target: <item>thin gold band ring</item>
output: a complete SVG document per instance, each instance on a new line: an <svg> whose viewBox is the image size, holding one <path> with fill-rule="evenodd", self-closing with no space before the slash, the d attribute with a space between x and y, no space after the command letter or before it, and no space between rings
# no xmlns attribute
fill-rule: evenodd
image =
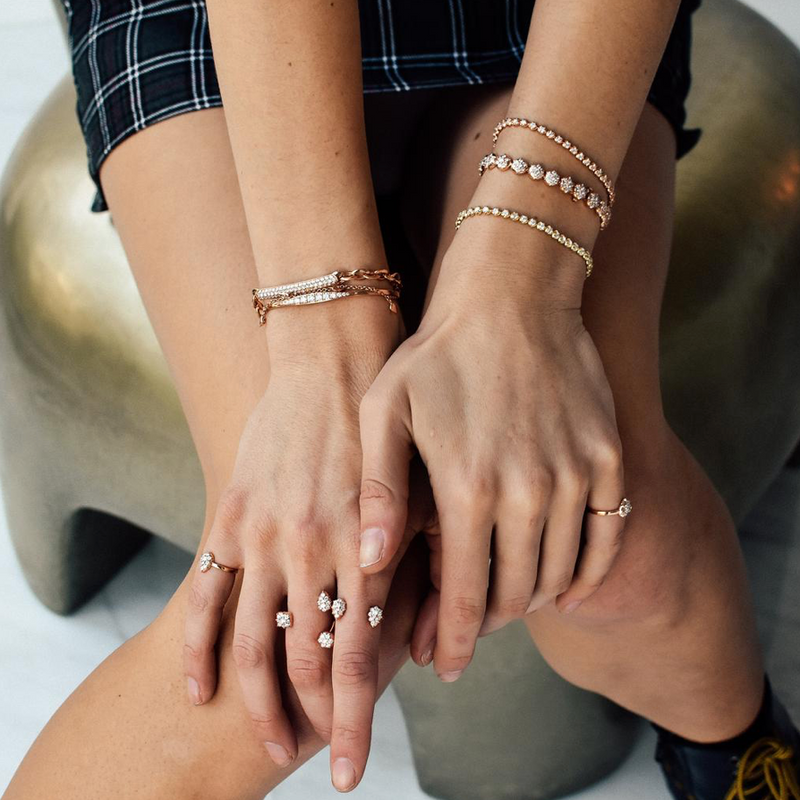
<svg viewBox="0 0 800 800"><path fill-rule="evenodd" d="M214 568L221 571L235 574L239 571L238 568L227 566L217 562L212 551L202 553L200 560L199 568L202 573L207 572L209 569Z"/></svg>
<svg viewBox="0 0 800 800"><path fill-rule="evenodd" d="M632 504L627 498L623 498L617 508L612 510L595 510L587 506L587 512L600 516L607 516L618 515L621 517L625 517L631 513L632 509Z"/></svg>

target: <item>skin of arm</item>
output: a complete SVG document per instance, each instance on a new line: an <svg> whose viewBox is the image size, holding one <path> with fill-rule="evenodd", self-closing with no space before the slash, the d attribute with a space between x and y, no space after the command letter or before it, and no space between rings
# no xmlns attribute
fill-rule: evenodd
<svg viewBox="0 0 800 800"><path fill-rule="evenodd" d="M622 454L610 388L601 361L580 315L585 269L581 258L546 235L516 223L479 216L466 220L445 252L420 328L396 350L361 402L363 480L373 500L362 508L362 531L385 542L381 558L361 568L373 574L391 560L404 531L402 509L397 499L406 495L408 453L416 446L429 472L439 518L440 541L432 549L432 579L439 590L423 606L412 641L412 656L423 666L433 656L436 673L445 681L457 680L472 658L476 638L554 601L561 612L570 613L600 587L622 543L623 518L587 516L585 508L615 509L624 493ZM616 181L677 13L678 0L610 0L601 4L574 0L536 0L522 64L505 116L535 120L576 144ZM598 217L551 186L492 168L480 176L468 206L506 207L542 219L591 251L599 231ZM603 184L567 151L538 133L510 126L500 133L496 150L574 177L604 196Z"/></svg>
<svg viewBox="0 0 800 800"><path fill-rule="evenodd" d="M361 297L305 307L289 307L269 312L265 330L270 371L268 388L243 430L231 483L222 494L206 545L225 565L243 567L242 589L237 606L232 654L255 735L278 766L287 767L298 755L297 737L281 701L275 611L289 607L295 620L285 634L286 670L306 715L322 739L330 742L332 779L338 790L350 790L361 778L367 761L378 676L378 632L367 624L367 611L373 604L384 607L394 569L380 576L365 575L358 569L360 451L358 416L360 399L403 336L402 320L379 298ZM208 0L209 26L229 134L260 287L317 277L337 269L386 267L370 168L365 128L358 5L356 0L236 0ZM189 698L194 704L207 703L216 690L215 650L222 608L230 594L233 580L196 571L186 622L185 668ZM330 617L316 607L321 589L346 599L348 613L336 623L336 648L323 650L316 637L330 626ZM261 335L254 310L254 335Z"/></svg>

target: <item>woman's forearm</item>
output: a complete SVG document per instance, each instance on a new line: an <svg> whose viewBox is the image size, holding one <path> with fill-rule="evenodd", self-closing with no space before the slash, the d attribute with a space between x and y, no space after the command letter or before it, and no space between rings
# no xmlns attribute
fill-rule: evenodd
<svg viewBox="0 0 800 800"><path fill-rule="evenodd" d="M363 107L360 35L357 0L310 1L208 0L209 26L228 128L257 267L262 286L318 276L332 269L381 265L384 259L368 159Z"/></svg>
<svg viewBox="0 0 800 800"><path fill-rule="evenodd" d="M537 121L578 145L615 183L672 29L680 0L605 0L601 3L578 0L536 0L521 68L507 108L507 116ZM544 219L586 248L593 248L599 232L599 217L579 203L571 203L561 192L543 184L491 169L480 178L470 204L508 207ZM521 226L477 218L464 225L455 240L493 260L528 258L533 272L559 270L574 262L574 269L565 269L572 279L570 293L579 297L583 281L583 261L544 236L536 235ZM599 179L566 150L545 137L519 127L508 127L499 134L495 152L524 158L582 182L606 200L607 194ZM619 194L632 187L621 187Z"/></svg>

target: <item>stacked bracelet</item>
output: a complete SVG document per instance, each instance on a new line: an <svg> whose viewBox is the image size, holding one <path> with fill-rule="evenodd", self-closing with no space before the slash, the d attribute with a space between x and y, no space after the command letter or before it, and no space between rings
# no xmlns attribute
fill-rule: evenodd
<svg viewBox="0 0 800 800"><path fill-rule="evenodd" d="M322 303L354 296L367 295L383 297L387 302L390 311L396 313L397 307L396 302L399 298L402 285L399 275L384 268L378 269L358 269L350 271L335 271L321 277L283 285L252 290L253 304L259 315L259 325L265 325L267 313L274 308ZM376 281L376 285L359 281Z"/></svg>
<svg viewBox="0 0 800 800"><path fill-rule="evenodd" d="M521 118L505 118L496 125L493 134L493 148L496 144L500 133L507 127L523 127L529 130L543 135L552 140L568 151L602 182L608 193L608 202L609 210L615 203L615 190L613 184L608 176L596 163L574 144L559 134L543 125Z"/></svg>
<svg viewBox="0 0 800 800"><path fill-rule="evenodd" d="M571 196L574 202L583 201L587 207L597 213L601 222L600 226L601 230L608 226L610 218L610 210L608 204L582 183L577 182L570 176L561 176L554 170L546 170L542 164L530 164L522 158L513 158L505 154L498 155L491 153L484 156L479 165L479 175L488 169L496 168L502 171L510 169L518 175L527 175L536 181L543 180L546 185L553 187L559 187L563 193Z"/></svg>
<svg viewBox="0 0 800 800"><path fill-rule="evenodd" d="M585 277L588 278L593 268L593 260L590 252L545 222L513 210L484 206L475 206L460 211L456 219L455 228L459 229L464 219L478 215L490 215L521 223L545 233L568 249L574 252L582 258L586 266Z"/></svg>

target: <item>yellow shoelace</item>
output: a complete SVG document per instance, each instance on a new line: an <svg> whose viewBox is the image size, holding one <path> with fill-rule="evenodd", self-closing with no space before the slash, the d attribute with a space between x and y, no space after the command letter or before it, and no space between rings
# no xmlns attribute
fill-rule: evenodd
<svg viewBox="0 0 800 800"><path fill-rule="evenodd" d="M726 796L725 800L800 800L800 788L797 775L791 760L793 756L792 748L774 739L764 738L754 743L745 753L740 760L735 783ZM757 794L766 790L769 794Z"/></svg>

